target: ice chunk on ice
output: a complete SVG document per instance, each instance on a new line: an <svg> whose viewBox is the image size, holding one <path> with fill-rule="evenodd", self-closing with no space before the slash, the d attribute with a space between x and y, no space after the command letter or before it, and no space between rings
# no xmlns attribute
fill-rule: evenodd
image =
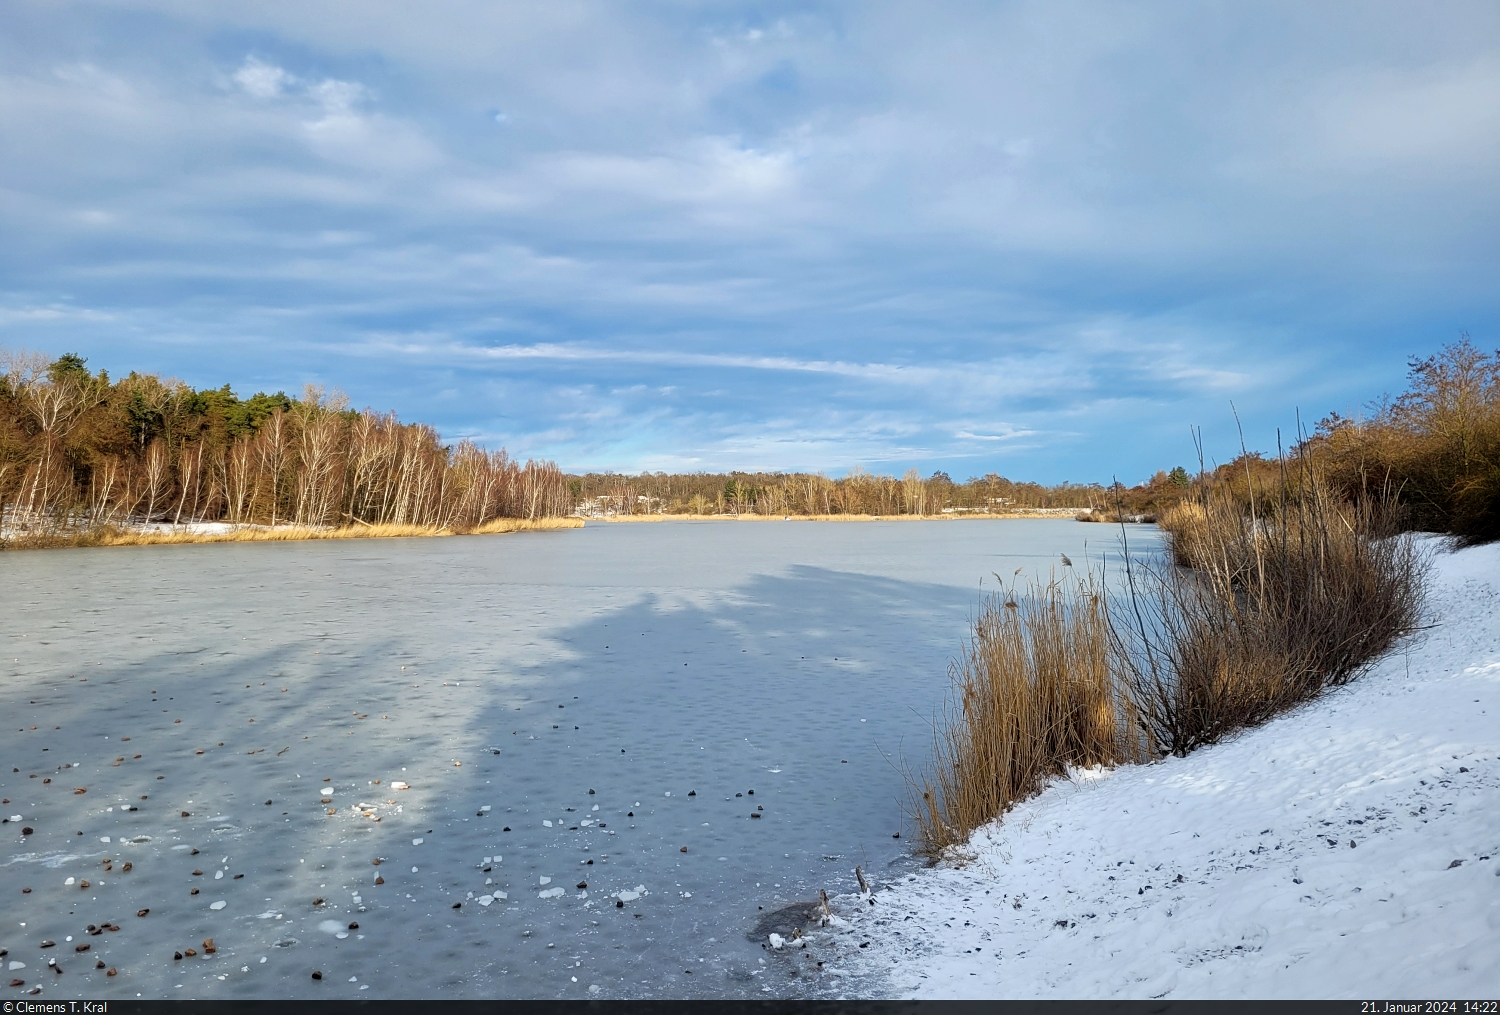
<svg viewBox="0 0 1500 1015"><path fill-rule="evenodd" d="M395 790L404 790L409 789L409 785L402 781L393 781L391 784L391 788Z"/></svg>
<svg viewBox="0 0 1500 1015"><path fill-rule="evenodd" d="M592 825L593 821L589 819L584 819L580 821L580 827L588 827Z"/></svg>
<svg viewBox="0 0 1500 1015"><path fill-rule="evenodd" d="M100 842L107 844L111 842L111 838L108 836L104 836L100 838Z"/></svg>
<svg viewBox="0 0 1500 1015"><path fill-rule="evenodd" d="M565 894L565 889L559 886L539 892L539 898L547 899L560 897Z"/></svg>
<svg viewBox="0 0 1500 1015"><path fill-rule="evenodd" d="M549 828L553 827L552 822L549 820L544 819L542 823L543 823L544 827L548 827Z"/></svg>
<svg viewBox="0 0 1500 1015"><path fill-rule="evenodd" d="M225 871L221 870L216 870L214 876L214 880L222 880Z"/></svg>
<svg viewBox="0 0 1500 1015"><path fill-rule="evenodd" d="M785 939L780 935L774 932L769 935L768 939L772 948L776 950L781 950L785 944Z"/></svg>
<svg viewBox="0 0 1500 1015"><path fill-rule="evenodd" d="M336 935L345 929L344 924L337 920L327 919L318 924L317 929L324 933Z"/></svg>
<svg viewBox="0 0 1500 1015"><path fill-rule="evenodd" d="M627 890L623 890L615 894L616 898L622 902L633 902L641 897L639 892Z"/></svg>
<svg viewBox="0 0 1500 1015"><path fill-rule="evenodd" d="M24 819L22 815L16 814L18 815L11 815L8 820L11 822L20 822Z"/></svg>
<svg viewBox="0 0 1500 1015"><path fill-rule="evenodd" d="M70 886L75 884L75 877L68 877L63 884L66 886Z"/></svg>
<svg viewBox="0 0 1500 1015"><path fill-rule="evenodd" d="M539 884L546 885L550 883L552 879L548 876L539 876Z"/></svg>
<svg viewBox="0 0 1500 1015"><path fill-rule="evenodd" d="M209 908L214 911L218 911L224 909L228 903L224 900L218 900L210 904Z"/></svg>
<svg viewBox="0 0 1500 1015"><path fill-rule="evenodd" d="M412 839L412 845L415 846L422 844L424 840L423 837L417 837Z"/></svg>
<svg viewBox="0 0 1500 1015"><path fill-rule="evenodd" d="M12 960L8 966L8 970L16 970L26 968L26 964L22 961L16 960Z"/></svg>
<svg viewBox="0 0 1500 1015"><path fill-rule="evenodd" d="M492 809L491 805L484 805L480 807L480 812L488 812Z"/></svg>

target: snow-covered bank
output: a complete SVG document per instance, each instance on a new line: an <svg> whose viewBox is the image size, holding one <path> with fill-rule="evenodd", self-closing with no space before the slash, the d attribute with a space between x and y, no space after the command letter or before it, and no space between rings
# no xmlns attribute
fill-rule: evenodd
<svg viewBox="0 0 1500 1015"><path fill-rule="evenodd" d="M1430 605L1437 626L1411 640L1353 684L1230 743L1157 764L1094 774L1056 785L972 837L970 862L923 871L876 893L876 905L845 906L859 940L871 942L846 969L875 978L864 990L892 997L1482 997L1500 995L1500 577L1500 546L1436 554Z"/></svg>

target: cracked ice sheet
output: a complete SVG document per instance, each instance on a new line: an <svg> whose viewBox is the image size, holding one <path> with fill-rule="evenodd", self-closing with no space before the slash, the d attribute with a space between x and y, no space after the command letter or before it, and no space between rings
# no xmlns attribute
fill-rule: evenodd
<svg viewBox="0 0 1500 1015"><path fill-rule="evenodd" d="M857 973L878 978L871 994L918 997L1261 997L1494 996L1500 986L1493 945L1500 925L1500 613L1500 545L1443 553L1436 545L1430 610L1439 626L1404 643L1356 682L1229 743L1155 765L1119 769L1110 777L1059 783L970 839L973 861L959 868L949 864L908 877L854 917L859 934L873 942L858 958Z"/></svg>

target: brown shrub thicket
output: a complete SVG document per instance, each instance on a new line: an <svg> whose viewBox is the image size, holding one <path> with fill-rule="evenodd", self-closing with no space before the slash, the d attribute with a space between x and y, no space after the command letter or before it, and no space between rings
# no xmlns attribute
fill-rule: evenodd
<svg viewBox="0 0 1500 1015"><path fill-rule="evenodd" d="M297 401L280 394L240 400L227 388L198 392L179 382L135 374L113 384L105 374L92 375L77 356L50 362L36 355L6 353L0 356L0 540L16 543L78 539L84 533L138 527L143 523L181 524L210 521L317 529L350 526L403 526L454 531L470 531L498 518L536 519L566 514L571 506L565 478L553 463L512 461L504 451L488 451L466 441L446 448L431 426L402 423L393 415L350 411L344 400L311 388Z"/></svg>
<svg viewBox="0 0 1500 1015"><path fill-rule="evenodd" d="M1451 534L1463 545L1500 540L1500 352L1485 354L1465 336L1436 355L1410 362L1409 389L1394 400L1382 400L1365 419L1350 419L1334 413L1320 423L1310 442L1326 465L1328 479L1344 496L1389 487L1408 512L1408 524L1417 529Z"/></svg>

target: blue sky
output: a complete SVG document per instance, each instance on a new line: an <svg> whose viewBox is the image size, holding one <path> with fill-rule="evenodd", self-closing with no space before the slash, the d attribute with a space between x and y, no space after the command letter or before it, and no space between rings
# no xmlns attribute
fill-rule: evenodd
<svg viewBox="0 0 1500 1015"><path fill-rule="evenodd" d="M1232 403L1253 446L1274 448L1276 427L1358 407L1404 382L1405 362L1469 331L1483 347L1499 346L1500 7L1486 3L762 3L283 2L6 0L0 29L0 345L81 354L115 374L135 368L247 393L324 383L365 404L572 469L945 469L958 478L994 471L1043 481L1142 480L1158 467L1192 463L1192 424L1221 461L1238 450Z"/></svg>

